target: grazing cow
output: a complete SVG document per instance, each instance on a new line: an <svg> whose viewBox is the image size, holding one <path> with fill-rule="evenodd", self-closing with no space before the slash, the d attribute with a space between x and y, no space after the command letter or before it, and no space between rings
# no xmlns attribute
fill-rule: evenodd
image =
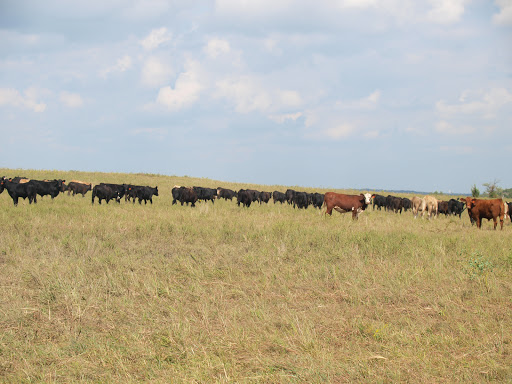
<svg viewBox="0 0 512 384"><path fill-rule="evenodd" d="M293 202L293 198L295 193L295 191L291 189L287 189L285 193L286 199L289 205L290 203L290 206Z"/></svg>
<svg viewBox="0 0 512 384"><path fill-rule="evenodd" d="M494 228L496 231L498 216L500 220L501 229L503 229L504 217L505 210L504 203L502 199L496 199L488 200L476 199L472 197L460 198L461 201L465 201L468 212L470 218L477 222L476 223L478 228L481 228L481 219L493 219L494 224Z"/></svg>
<svg viewBox="0 0 512 384"><path fill-rule="evenodd" d="M75 196L75 194L80 194L84 197L87 192L91 190L92 190L92 184L90 183L84 183L73 181L72 181L67 184L68 195L72 192L73 192L73 196Z"/></svg>
<svg viewBox="0 0 512 384"><path fill-rule="evenodd" d="M407 212L408 209L412 209L412 203L410 199L406 198L402 198L402 205L404 212Z"/></svg>
<svg viewBox="0 0 512 384"><path fill-rule="evenodd" d="M205 201L210 200L214 205L214 200L217 196L217 190L211 188L207 188L194 186L193 188L197 195L198 200L203 200Z"/></svg>
<svg viewBox="0 0 512 384"><path fill-rule="evenodd" d="M260 204L263 202L264 203L268 203L271 197L272 193L271 192L267 192L263 191L259 193L259 195L258 199Z"/></svg>
<svg viewBox="0 0 512 384"><path fill-rule="evenodd" d="M182 207L185 203L187 205L191 202L191 207L195 207L195 203L196 203L198 199L196 191L193 188L180 186L174 186L172 190L173 201L172 204L176 204L176 201L180 201Z"/></svg>
<svg viewBox="0 0 512 384"><path fill-rule="evenodd" d="M352 219L358 219L359 214L365 210L370 203L373 196L368 193L357 195L349 195L341 194L333 192L327 192L324 196L324 204L326 207L326 211L323 215L327 214L332 215L332 210L334 209L341 213L352 212Z"/></svg>
<svg viewBox="0 0 512 384"><path fill-rule="evenodd" d="M445 214L445 216L447 216L452 213L451 212L450 207L448 202L438 200L438 213L441 214Z"/></svg>
<svg viewBox="0 0 512 384"><path fill-rule="evenodd" d="M426 204L424 200L424 199L415 196L411 198L412 208L412 212L415 218L417 218L419 212L420 213L421 213L422 218L426 209Z"/></svg>
<svg viewBox="0 0 512 384"><path fill-rule="evenodd" d="M146 205L147 204L148 199L152 205L152 197L155 196L159 196L158 191L158 187L153 188L148 186L143 186L136 189L136 195L140 205L143 199Z"/></svg>
<svg viewBox="0 0 512 384"><path fill-rule="evenodd" d="M372 207L374 211L375 210L375 206L377 206L377 209L381 210L381 207L386 207L386 197L378 194L375 194L373 199L373 203Z"/></svg>
<svg viewBox="0 0 512 384"><path fill-rule="evenodd" d="M230 189L227 189L219 187L217 189L217 196L220 200L220 198L224 198L227 202L228 198L231 202L233 198L237 196L236 192Z"/></svg>
<svg viewBox="0 0 512 384"><path fill-rule="evenodd" d="M37 203L37 193L36 188L33 184L25 183L17 183L7 179L3 178L0 181L0 185L1 192L5 188L13 200L14 207L18 205L18 200L20 197L24 199L29 198L29 204L33 203L31 202Z"/></svg>
<svg viewBox="0 0 512 384"><path fill-rule="evenodd" d="M285 193L284 193L277 191L273 191L272 193L274 205L276 202L280 202L282 204L286 201L286 197Z"/></svg>
<svg viewBox="0 0 512 384"><path fill-rule="evenodd" d="M65 180L59 180L45 181L33 180L28 181L27 183L35 186L37 194L38 194L42 197L46 195L50 195L53 200L58 194L64 190L64 184Z"/></svg>
<svg viewBox="0 0 512 384"><path fill-rule="evenodd" d="M299 209L305 208L303 209L307 209L309 204L307 193L303 192L295 192L293 198L293 206L295 209L296 205Z"/></svg>
<svg viewBox="0 0 512 384"><path fill-rule="evenodd" d="M121 196L118 189L113 188L105 184L95 185L92 191L92 203L93 205L96 196L100 205L102 200L106 200L107 205L112 198L119 203L120 203Z"/></svg>
<svg viewBox="0 0 512 384"><path fill-rule="evenodd" d="M324 194L316 193L316 192L311 194L311 204L315 207L319 209L321 209L322 206L324 201Z"/></svg>

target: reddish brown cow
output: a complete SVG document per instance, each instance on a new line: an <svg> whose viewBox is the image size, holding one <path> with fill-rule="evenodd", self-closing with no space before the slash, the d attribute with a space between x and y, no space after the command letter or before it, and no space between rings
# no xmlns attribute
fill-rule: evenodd
<svg viewBox="0 0 512 384"><path fill-rule="evenodd" d="M466 205L470 219L476 221L478 228L481 228L481 219L493 219L494 224L494 228L496 231L497 223L497 219L499 216L500 220L501 229L503 229L504 216L505 210L503 200L501 199L483 200L470 197L460 198L461 201L466 203Z"/></svg>
<svg viewBox="0 0 512 384"><path fill-rule="evenodd" d="M324 196L324 204L326 207L326 211L324 215L327 214L332 215L332 210L334 209L341 213L352 212L352 219L358 219L359 213L363 212L370 203L374 195L369 194L369 193L357 195L349 195L341 194L333 192L327 192Z"/></svg>

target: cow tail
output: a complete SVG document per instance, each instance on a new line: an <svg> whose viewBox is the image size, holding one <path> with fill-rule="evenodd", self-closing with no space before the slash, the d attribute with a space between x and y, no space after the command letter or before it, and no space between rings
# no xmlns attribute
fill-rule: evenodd
<svg viewBox="0 0 512 384"><path fill-rule="evenodd" d="M92 190L92 204L94 204L94 201L96 193L96 189L94 187Z"/></svg>

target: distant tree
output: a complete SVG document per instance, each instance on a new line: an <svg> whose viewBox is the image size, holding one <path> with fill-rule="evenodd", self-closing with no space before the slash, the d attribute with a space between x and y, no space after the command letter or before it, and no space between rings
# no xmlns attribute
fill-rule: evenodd
<svg viewBox="0 0 512 384"><path fill-rule="evenodd" d="M512 198L512 188L507 188L509 189L504 189L503 192L503 196L507 198Z"/></svg>
<svg viewBox="0 0 512 384"><path fill-rule="evenodd" d="M472 188L471 187L471 191L472 197L476 197L475 198L480 196L480 192L478 188L477 188L475 184L474 184Z"/></svg>
<svg viewBox="0 0 512 384"><path fill-rule="evenodd" d="M486 191L485 193L488 197L493 198L497 198L502 196L503 194L503 189L498 186L499 182L500 181L495 179L493 182L485 183L481 184L485 187L486 187Z"/></svg>

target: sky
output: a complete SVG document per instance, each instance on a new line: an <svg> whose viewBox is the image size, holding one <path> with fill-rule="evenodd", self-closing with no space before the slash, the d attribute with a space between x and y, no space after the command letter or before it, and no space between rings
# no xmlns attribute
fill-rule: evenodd
<svg viewBox="0 0 512 384"><path fill-rule="evenodd" d="M512 0L218 0L90 0L82 3L65 0L0 0L0 167L10 168L149 173L210 178L222 181L308 187L432 191L469 193L471 186L497 180L502 188L512 187Z"/></svg>

